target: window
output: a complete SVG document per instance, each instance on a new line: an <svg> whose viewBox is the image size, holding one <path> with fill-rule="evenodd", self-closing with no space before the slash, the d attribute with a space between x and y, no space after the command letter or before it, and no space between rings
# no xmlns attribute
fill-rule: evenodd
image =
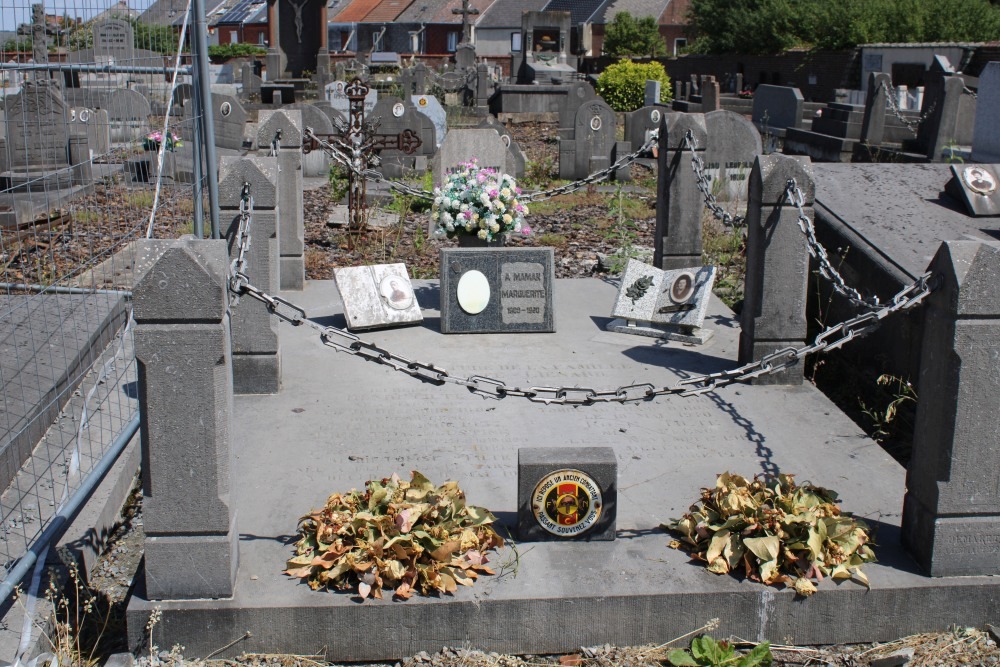
<svg viewBox="0 0 1000 667"><path fill-rule="evenodd" d="M237 43L238 41L238 35L236 30L234 30L229 33L230 43Z"/></svg>
<svg viewBox="0 0 1000 667"><path fill-rule="evenodd" d="M447 52L455 52L457 48L459 33L457 32L450 32L447 36Z"/></svg>
<svg viewBox="0 0 1000 667"><path fill-rule="evenodd" d="M409 33L411 53L423 53L422 44L422 30Z"/></svg>
<svg viewBox="0 0 1000 667"><path fill-rule="evenodd" d="M380 43L381 33L372 33L372 51L378 51L379 41Z"/></svg>
<svg viewBox="0 0 1000 667"><path fill-rule="evenodd" d="M687 38L675 38L674 42L673 55L676 56L687 46Z"/></svg>
<svg viewBox="0 0 1000 667"><path fill-rule="evenodd" d="M510 35L510 51L513 53L520 53L522 49L522 36L520 32L512 32Z"/></svg>
<svg viewBox="0 0 1000 667"><path fill-rule="evenodd" d="M262 46L266 45L265 37L265 33L263 31L258 33L258 45Z"/></svg>

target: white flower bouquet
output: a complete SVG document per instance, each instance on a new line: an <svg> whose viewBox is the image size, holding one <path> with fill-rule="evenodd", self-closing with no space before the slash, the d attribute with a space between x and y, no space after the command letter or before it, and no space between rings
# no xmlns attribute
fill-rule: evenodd
<svg viewBox="0 0 1000 667"><path fill-rule="evenodd" d="M499 173L496 169L479 167L475 158L468 162L459 164L458 169L448 175L442 186L434 189L434 202L431 215L437 226L436 234L446 234L449 238L459 235L470 235L489 242L493 241L499 236L516 232L526 236L532 232L523 218L529 213L528 206L518 201L521 190L510 175Z"/></svg>

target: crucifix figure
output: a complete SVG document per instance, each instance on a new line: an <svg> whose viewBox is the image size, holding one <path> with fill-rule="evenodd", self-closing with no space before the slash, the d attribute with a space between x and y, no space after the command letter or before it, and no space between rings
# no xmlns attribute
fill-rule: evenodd
<svg viewBox="0 0 1000 667"><path fill-rule="evenodd" d="M411 128L394 135L377 134L378 122L366 123L364 116L364 101L370 88L356 77L344 91L349 101L349 120L346 126L338 125L339 132L331 135L313 135L313 139L303 143L303 153L320 147L315 138L321 138L331 143L333 147L325 147L326 152L333 152L331 148L340 154L341 160L346 159L350 164L348 171L349 242L353 245L352 237L358 234L365 228L366 196L366 181L364 173L370 165L378 165L378 157L373 153L386 149L400 150L409 155L422 145L421 139Z"/></svg>
<svg viewBox="0 0 1000 667"><path fill-rule="evenodd" d="M477 15L481 12L476 8L470 8L469 4L469 0L462 0L462 9L452 9L452 13L458 15L462 15L462 38L461 43L466 44L471 43L471 23L469 19L469 15Z"/></svg>
<svg viewBox="0 0 1000 667"><path fill-rule="evenodd" d="M295 13L294 21L297 35L297 40L300 45L302 42L302 33L304 25L303 20L302 13L304 5L309 1L307 0L301 0L301 2L295 2L295 0L288 0L292 6Z"/></svg>

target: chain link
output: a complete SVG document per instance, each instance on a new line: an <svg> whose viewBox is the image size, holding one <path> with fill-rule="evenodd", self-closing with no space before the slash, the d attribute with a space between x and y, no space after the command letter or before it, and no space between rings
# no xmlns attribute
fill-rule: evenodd
<svg viewBox="0 0 1000 667"><path fill-rule="evenodd" d="M796 207L798 214L798 225L806 236L809 254L818 261L820 273L830 281L835 290L854 304L868 309L877 308L879 304L878 298L874 295L868 298L863 297L857 290L849 286L841 275L833 266L825 249L817 240L813 221L803 212L804 197L794 178L787 181L785 194L789 202Z"/></svg>
<svg viewBox="0 0 1000 667"><path fill-rule="evenodd" d="M269 157L276 157L280 150L280 143L282 132L281 128L278 128L275 132L274 136L271 142L270 148L270 152Z"/></svg>
<svg viewBox="0 0 1000 667"><path fill-rule="evenodd" d="M247 256L251 243L251 227L253 212L253 201L250 183L244 182L241 192L241 196L239 208L239 222L236 236L234 240L235 257L232 261L230 267L230 287L234 297L233 302L238 304L239 298L243 291L241 288L249 286L249 280L246 274L248 260Z"/></svg>
<svg viewBox="0 0 1000 667"><path fill-rule="evenodd" d="M882 87L886 95L890 110L897 119L915 135L918 133L919 125L925 121L936 109L937 99L931 104L926 113L922 114L914 121L903 116L896 100L895 91L883 80Z"/></svg>
<svg viewBox="0 0 1000 667"><path fill-rule="evenodd" d="M696 152L697 148L693 133L690 129L686 132L683 142L683 150L689 150L692 155L692 167L695 174L697 186L703 195L705 204L712 212L716 219L720 220L726 227L739 228L745 224L745 216L734 216L725 210L719 205L716 197L711 191L711 179L705 172L703 158Z"/></svg>
<svg viewBox="0 0 1000 667"><path fill-rule="evenodd" d="M966 86L963 86L963 93L970 96L974 99L978 100L978 96L977 93Z"/></svg>

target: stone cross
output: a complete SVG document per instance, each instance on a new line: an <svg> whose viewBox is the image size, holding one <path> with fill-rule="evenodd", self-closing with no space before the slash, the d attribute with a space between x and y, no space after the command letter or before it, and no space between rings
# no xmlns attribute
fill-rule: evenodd
<svg viewBox="0 0 1000 667"><path fill-rule="evenodd" d="M46 22L44 4L34 4L32 7L32 18L31 33L33 60L35 64L41 64L48 63L48 56L46 32ZM38 75L43 78L48 78L45 73Z"/></svg>
<svg viewBox="0 0 1000 667"><path fill-rule="evenodd" d="M469 8L469 0L462 0L462 9L452 9L452 13L458 15L462 15L462 43L465 44L471 43L471 23L468 18L472 15L477 15L481 12L476 8Z"/></svg>
<svg viewBox="0 0 1000 667"><path fill-rule="evenodd" d="M348 171L349 186L348 191L348 206L350 213L349 230L352 236L360 233L365 225L366 195L366 180L362 174L374 162L372 153L391 148L411 154L422 145L421 139L413 130L407 129L395 135L383 135L376 132L378 125L367 122L364 117L364 102L370 88L357 77L345 90L350 106L347 127L339 126L340 132L326 136L312 135L333 143L342 155L350 160L351 166ZM303 145L304 153L320 147L315 138Z"/></svg>

